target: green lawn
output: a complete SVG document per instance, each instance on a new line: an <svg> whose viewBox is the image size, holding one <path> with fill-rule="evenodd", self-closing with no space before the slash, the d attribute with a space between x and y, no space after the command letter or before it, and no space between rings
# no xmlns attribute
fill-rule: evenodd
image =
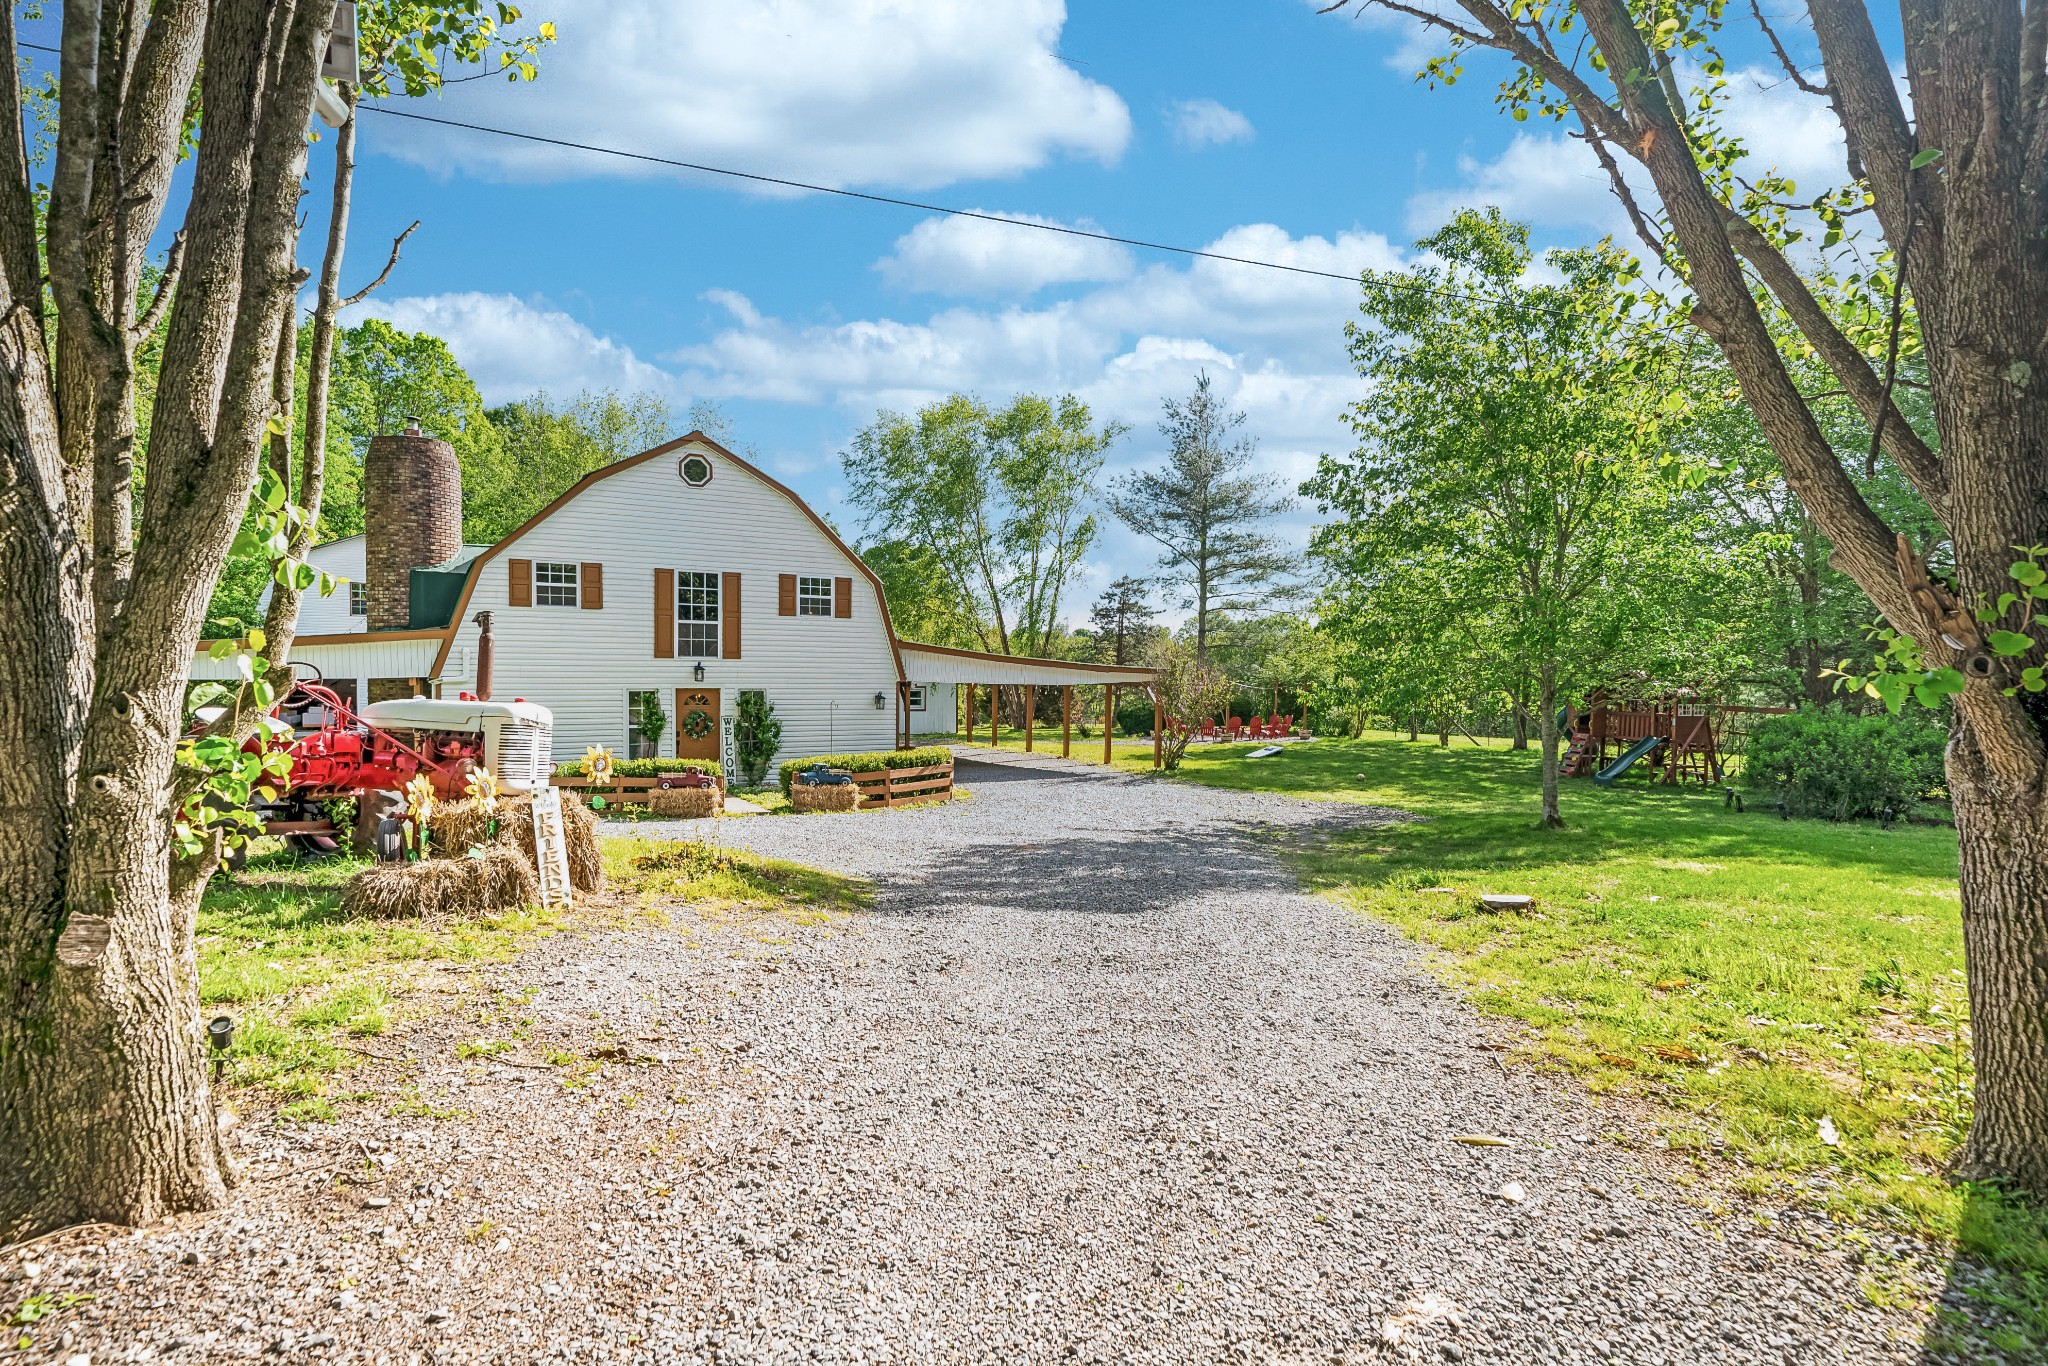
<svg viewBox="0 0 2048 1366"><path fill-rule="evenodd" d="M1609 790L1567 779L1561 799L1566 830L1537 826L1538 759L1534 752L1376 736L1288 747L1277 759L1244 760L1247 746L1194 746L1178 780L1398 807L1429 820L1296 842L1286 850L1308 885L1433 947L1437 970L1485 1011L1523 1024L1529 1059L1575 1072L1591 1090L1640 1096L1658 1107L1664 1142L1759 1196L1818 1203L1856 1221L1889 1221L1942 1241L1957 1239L2013 1274L2008 1291L2037 1345L2048 1340L2048 1225L1986 1192L1945 1182L1941 1168L1968 1125L1970 1068L1954 832L1943 826L1834 825L1726 810L1720 789L1660 787L1634 775ZM1480 892L1527 893L1536 899L1529 913L1485 913ZM1120 768L1149 765L1149 754L1118 755Z"/></svg>

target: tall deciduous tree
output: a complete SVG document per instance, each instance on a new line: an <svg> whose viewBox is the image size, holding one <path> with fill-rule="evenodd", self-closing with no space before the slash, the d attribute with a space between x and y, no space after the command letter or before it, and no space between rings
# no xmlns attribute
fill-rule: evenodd
<svg viewBox="0 0 2048 1366"><path fill-rule="evenodd" d="M1097 534L1091 510L1104 453L1124 430L1114 422L1097 427L1086 405L1070 395L1054 400L1026 394L1000 410L957 394L908 416L885 413L856 436L843 461L852 502L864 513L864 535L898 545L935 571L955 607L952 620L972 623L983 649L1005 654L1041 655L1055 636L1061 599Z"/></svg>
<svg viewBox="0 0 2048 1366"><path fill-rule="evenodd" d="M1826 252L1848 231L1841 213L1867 201L1890 262L1868 284L1880 305L1910 299L1924 353L1936 439L1923 439L1894 404L1887 338L1860 336L1828 307L1824 278L1786 250L1791 233L1811 225L1787 214L1791 191L1781 176L1741 172L1742 146L1726 134L1722 3L1633 5L1623 0L1580 0L1572 5L1463 0L1438 8L1376 0L1446 34L1454 50L1431 69L1455 79L1458 48L1495 48L1517 63L1501 94L1513 112L1573 120L1602 162L1647 249L1667 259L1689 290L1689 316L1725 356L1796 493L1831 545L1833 558L1880 610L1904 647L1889 695L1954 696L1947 770L1960 838L1962 910L1975 1056L1975 1106L1959 1169L2048 1193L2048 870L2048 645L2033 618L2041 570L2014 550L2048 542L2048 251L2048 5L1995 0L1902 3L1896 68L1864 0L1806 0L1819 60L1812 72L1796 64L1757 6L1749 11L1794 82L1842 124L1846 154L1842 186L1815 199ZM1912 548L1847 475L1799 383L1767 309L1783 313L1872 431L1870 451L1893 463L1940 520L1946 545ZM1647 179L1662 212L1655 221L1637 201L1627 165Z"/></svg>
<svg viewBox="0 0 2048 1366"><path fill-rule="evenodd" d="M1186 589L1186 605L1195 609L1195 657L1206 663L1212 612L1250 609L1287 581L1294 559L1265 524L1294 505L1275 479L1253 473L1256 439L1240 432L1246 414L1227 411L1207 373L1200 373L1186 400L1166 399L1160 430L1170 443L1165 466L1117 480L1107 500L1111 510L1132 529L1161 545L1165 579Z"/></svg>
<svg viewBox="0 0 2048 1366"><path fill-rule="evenodd" d="M1349 417L1363 444L1351 459L1325 458L1303 492L1366 528L1321 529L1315 546L1338 579L1367 579L1384 568L1418 561L1446 579L1439 616L1467 626L1483 619L1495 634L1489 654L1527 664L1535 679L1542 748L1542 820L1559 824L1557 702L1587 654L1588 626L1609 616L1594 600L1607 587L1647 604L1653 585L1618 571L1667 528L1658 516L1658 483L1642 444L1642 416L1627 378L1629 333L1617 327L1614 279L1626 276L1626 261L1611 250L1551 252L1545 260L1562 284L1526 283L1533 260L1525 229L1490 211L1466 211L1417 246L1436 263L1365 289L1364 324L1349 327L1353 357L1370 388Z"/></svg>
<svg viewBox="0 0 2048 1366"><path fill-rule="evenodd" d="M277 589L267 614L268 650L282 659L294 633L300 593L317 577L300 561L318 516L325 444L310 430L297 468L291 458L298 218L316 84L336 7L328 0L163 0L146 8L73 3L62 11L47 216L38 242L38 191L26 152L14 6L0 14L0 96L16 126L0 143L0 629L10 648L0 658L0 979L12 984L0 1013L0 1239L80 1219L137 1222L221 1203L230 1175L205 1077L192 937L198 900L218 858L220 833L186 819L201 794L231 800L244 776L231 758L229 781L179 741L185 684L205 609L261 476ZM453 33L497 30L510 6L451 0L405 40L406 62L433 60ZM332 325L347 216L351 145L344 129L315 317ZM265 667L252 631L251 679L212 752L235 756L282 671ZM189 146L183 224L158 272L145 263ZM364 30L374 43L388 6L370 4Z"/></svg>

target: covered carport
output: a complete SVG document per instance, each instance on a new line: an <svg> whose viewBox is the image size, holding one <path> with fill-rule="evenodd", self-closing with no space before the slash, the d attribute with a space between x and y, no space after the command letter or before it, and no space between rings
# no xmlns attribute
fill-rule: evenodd
<svg viewBox="0 0 2048 1366"><path fill-rule="evenodd" d="M1090 664L1016 656L899 642L905 679L940 685L960 685L966 688L966 740L972 744L976 722L975 701L977 689L988 688L992 701L990 741L994 742L1000 721L1002 687L1020 687L1025 692L1024 729L1026 752L1035 751L1035 693L1042 687L1059 688L1061 697L1061 756L1072 757L1073 693L1076 686L1104 686L1103 763L1112 763L1115 701L1118 688L1139 688L1153 701L1153 759L1155 768L1162 763L1162 732L1164 720L1157 670L1133 666ZM908 680L899 685L902 744L909 744Z"/></svg>

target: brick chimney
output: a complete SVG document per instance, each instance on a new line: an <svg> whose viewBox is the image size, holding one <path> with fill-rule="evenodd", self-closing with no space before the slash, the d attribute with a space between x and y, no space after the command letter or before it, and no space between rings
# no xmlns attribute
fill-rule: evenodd
<svg viewBox="0 0 2048 1366"><path fill-rule="evenodd" d="M457 458L450 443L423 434L416 419L408 419L404 433L373 436L365 457L363 475L366 540L365 588L368 623L371 630L403 629L409 626L410 570L443 562L458 552L462 545L461 478Z"/></svg>

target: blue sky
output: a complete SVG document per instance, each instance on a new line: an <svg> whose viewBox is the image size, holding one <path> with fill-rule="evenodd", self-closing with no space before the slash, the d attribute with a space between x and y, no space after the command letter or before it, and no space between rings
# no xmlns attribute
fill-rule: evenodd
<svg viewBox="0 0 2048 1366"><path fill-rule="evenodd" d="M1589 157L1559 131L1515 124L1492 109L1486 57L1458 89L1432 91L1412 80L1424 42L1393 16L1319 16L1311 0L1008 0L995 6L952 0L533 0L527 16L558 24L537 83L470 82L408 107L495 126L1345 272L1401 264L1409 242L1462 203L1496 203L1535 222L1543 243L1586 241L1617 227L1617 210ZM1112 472L1157 460L1159 402L1206 368L1249 420L1271 471L1298 480L1324 451L1349 449L1342 408L1359 390L1343 349L1356 287L814 195L789 194L381 118L363 118L348 288L373 273L393 232L422 220L391 283L359 311L445 336L490 401L592 388L657 389L678 406L717 401L771 470L849 531L858 519L841 501L837 453L879 407L905 409L956 389L999 401L1021 390L1076 393L1132 430L1111 456ZM1782 165L1811 180L1840 164L1826 112L1761 72L1745 115ZM1078 607L1112 576L1149 569L1151 551L1112 523L1072 600ZM1306 537L1306 510L1287 531Z"/></svg>

